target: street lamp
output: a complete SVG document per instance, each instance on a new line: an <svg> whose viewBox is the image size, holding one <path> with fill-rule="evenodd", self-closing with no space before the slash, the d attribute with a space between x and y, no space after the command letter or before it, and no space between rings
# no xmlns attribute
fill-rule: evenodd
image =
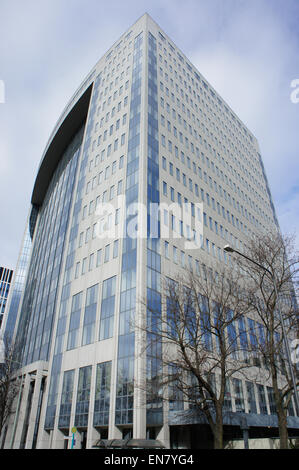
<svg viewBox="0 0 299 470"><path fill-rule="evenodd" d="M285 328L284 321L280 307L280 303L279 299L276 279L274 274L268 269L254 260L240 252L236 250L229 245L224 246L224 251L231 253L235 253L246 259L254 264L263 270L269 275L273 283L274 290L277 301L277 307L282 328L282 333L286 351L287 355L287 358L290 370L291 377L294 390L294 395L297 411L297 416L299 416L299 398L298 394L296 381L292 364L291 354Z"/></svg>

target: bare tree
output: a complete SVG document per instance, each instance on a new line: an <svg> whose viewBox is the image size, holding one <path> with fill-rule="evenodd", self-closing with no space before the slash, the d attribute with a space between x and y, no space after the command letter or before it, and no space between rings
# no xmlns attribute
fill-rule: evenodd
<svg viewBox="0 0 299 470"><path fill-rule="evenodd" d="M1 340L0 369L0 436L12 412L13 403L20 389L20 381L15 377L16 363L14 359L15 351L14 345L8 336L4 336Z"/></svg>
<svg viewBox="0 0 299 470"><path fill-rule="evenodd" d="M248 303L251 307L251 324L249 330L252 351L255 351L256 357L262 362L264 378L268 372L268 379L272 382L273 395L278 421L281 448L288 448L287 412L294 389L291 378L290 367L284 344L283 327L289 342L298 336L298 311L296 297L296 293L298 286L298 278L299 258L294 248L294 240L291 236L283 237L279 233L258 236L250 240L246 249L243 254L258 264L255 264L241 255L234 258L248 279L246 286ZM298 370L292 365L294 376L298 378Z"/></svg>
<svg viewBox="0 0 299 470"><path fill-rule="evenodd" d="M147 348L153 351L160 351L158 359L161 365L156 374L147 378L146 387L148 402L155 402L154 395L158 397L155 401L167 400L171 409L178 400L195 415L204 416L211 429L214 439L214 448L223 448L223 424L228 396L228 383L230 378L239 374L250 366L248 362L243 340L244 330L237 327L249 310L247 301L240 286L240 273L233 269L218 266L216 271L203 267L202 276L187 271L183 277L163 280L161 308L149 308L145 301L143 305L147 307L147 323L144 329L147 336Z"/></svg>

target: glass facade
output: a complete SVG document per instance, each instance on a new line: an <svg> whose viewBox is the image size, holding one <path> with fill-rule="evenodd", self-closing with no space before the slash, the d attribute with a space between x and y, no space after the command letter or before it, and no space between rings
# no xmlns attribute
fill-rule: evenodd
<svg viewBox="0 0 299 470"><path fill-rule="evenodd" d="M82 342L82 346L93 343L95 339L95 327L97 312L98 285L97 284L87 289L86 298L85 308L84 313L83 331Z"/></svg>
<svg viewBox="0 0 299 470"><path fill-rule="evenodd" d="M260 410L260 414L264 414L267 415L268 413L267 403L266 398L265 390L265 386L260 384L257 384L258 395Z"/></svg>
<svg viewBox="0 0 299 470"><path fill-rule="evenodd" d="M243 387L241 379L233 378L232 383L234 391L235 407L237 412L245 412L245 405L243 391Z"/></svg>
<svg viewBox="0 0 299 470"><path fill-rule="evenodd" d="M160 200L159 181L159 149L158 126L158 108L157 73L157 47L155 38L150 32L148 35L148 114L147 181L147 212L148 222L147 233L148 237L147 242L147 324L153 326L153 315L156 319L161 313L161 296L160 289L161 267L160 242L160 215L152 212L152 204L159 204ZM162 371L162 363L161 359L162 349L161 343L148 332L147 337L148 346L147 351L147 388L148 392L147 397L147 426L162 425L163 421L163 404L159 382L161 381ZM159 228L155 235L155 226Z"/></svg>
<svg viewBox="0 0 299 470"><path fill-rule="evenodd" d="M111 360L110 362L102 363L97 365L96 382L95 394L94 411L94 418L93 425L96 427L104 426L108 426L109 422L110 397L111 383Z"/></svg>
<svg viewBox="0 0 299 470"><path fill-rule="evenodd" d="M79 369L79 377L78 382L77 395L75 421L75 426L79 428L87 428L88 424L88 419L90 400L91 379L92 367L88 366Z"/></svg>
<svg viewBox="0 0 299 470"><path fill-rule="evenodd" d="M108 279L103 282L102 300L101 309L101 316L100 325L99 340L110 339L113 335L114 317L115 305L116 283L116 276Z"/></svg>
<svg viewBox="0 0 299 470"><path fill-rule="evenodd" d="M72 406L73 396L74 376L75 370L69 370L64 373L63 386L62 390L61 399L59 418L58 427L64 429L68 429L70 425L71 410Z"/></svg>
<svg viewBox="0 0 299 470"><path fill-rule="evenodd" d="M86 181L86 176L88 160L88 152L91 146L91 134L94 123L98 93L98 88L101 82L100 74L95 81L93 91L85 134L84 144L80 163L78 167L79 171L77 189L69 187L73 191L74 197L73 213L72 214L65 267L62 277L63 281L61 296L58 311L58 320L55 340L54 353L51 365L50 372L47 408L45 422L45 429L54 429L59 383L61 376L61 366L64 348L64 342L66 331L66 327L70 306L70 292L73 275L76 249L78 242L78 229L80 220L80 216ZM79 148L76 154L78 160L82 149L81 148ZM79 133L83 133L83 128Z"/></svg>
<svg viewBox="0 0 299 470"><path fill-rule="evenodd" d="M248 412L251 413L257 413L257 409L256 402L254 385L252 382L246 381L247 400L248 406Z"/></svg>
<svg viewBox="0 0 299 470"><path fill-rule="evenodd" d="M73 193L73 187L83 133L82 128L67 149L53 176L43 204L40 210L32 252L31 264L29 268L18 328L17 338L21 338L22 360L24 364L48 359L57 299L57 291L65 243L65 239L69 220L69 214Z"/></svg>
<svg viewBox="0 0 299 470"><path fill-rule="evenodd" d="M11 299L7 319L5 326L5 334L9 336L9 337L13 337L14 329L15 329L17 317L21 299L25 284L27 270L30 258L32 244L32 240L30 234L29 224L27 221L23 239L22 246L19 257L17 267L15 271L13 286L12 285Z"/></svg>
<svg viewBox="0 0 299 470"><path fill-rule="evenodd" d="M68 350L75 349L79 344L79 331L81 315L82 307L82 299L83 293L81 292L72 297L72 302L70 318L67 347Z"/></svg>
<svg viewBox="0 0 299 470"><path fill-rule="evenodd" d="M136 280L137 258L137 238L130 236L130 226L136 223L136 214L128 215L128 208L138 201L140 146L141 98L143 54L143 34L139 34L135 39L134 44L134 55L132 79L130 111L128 148L126 175L126 204L125 235L123 243L119 322L118 359L118 373L117 380L115 424L133 424L134 384L134 365L135 339L134 326L131 321L135 318L136 308Z"/></svg>

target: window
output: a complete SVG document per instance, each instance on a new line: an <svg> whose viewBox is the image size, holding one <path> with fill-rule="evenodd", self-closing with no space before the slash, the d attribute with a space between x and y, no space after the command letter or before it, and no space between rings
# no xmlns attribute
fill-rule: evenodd
<svg viewBox="0 0 299 470"><path fill-rule="evenodd" d="M75 279L77 279L79 277L80 273L80 264L82 263L78 262L76 263L75 274Z"/></svg>
<svg viewBox="0 0 299 470"><path fill-rule="evenodd" d="M86 296L86 300L84 314L83 331L82 342L82 346L84 345L91 344L94 340L94 333L95 333L94 329L96 320L97 306L98 288L98 284L97 284L87 289Z"/></svg>
<svg viewBox="0 0 299 470"><path fill-rule="evenodd" d="M71 410L73 398L73 390L74 376L75 370L71 370L64 372L63 385L61 397L60 411L59 416L59 422L58 427L64 429L68 428L70 424Z"/></svg>
<svg viewBox="0 0 299 470"><path fill-rule="evenodd" d="M122 194L122 190L123 180L121 180L118 182L117 195L118 195Z"/></svg>
<svg viewBox="0 0 299 470"><path fill-rule="evenodd" d="M90 390L91 382L91 378L92 366L87 366L79 369L79 379L77 393L76 411L75 418L75 426L83 427L87 427L88 423L89 405Z"/></svg>
<svg viewBox="0 0 299 470"><path fill-rule="evenodd" d="M110 253L110 244L109 244L105 246L105 248L104 263L105 263L109 261Z"/></svg>
<svg viewBox="0 0 299 470"><path fill-rule="evenodd" d="M89 226L86 231L85 238L85 243L88 243L90 240L91 234L91 230Z"/></svg>
<svg viewBox="0 0 299 470"><path fill-rule="evenodd" d="M70 318L68 337L67 348L68 350L76 348L78 345L78 339L80 323L82 303L82 299L83 293L81 292L72 297L72 302Z"/></svg>
<svg viewBox="0 0 299 470"><path fill-rule="evenodd" d="M101 309L101 318L100 325L99 340L103 340L109 338L113 336L113 323L115 303L116 280L116 276L108 279L103 282L102 300Z"/></svg>
<svg viewBox="0 0 299 470"><path fill-rule="evenodd" d="M90 272L93 268L94 262L94 254L91 254L89 258L89 270Z"/></svg>
<svg viewBox="0 0 299 470"><path fill-rule="evenodd" d="M171 199L174 203L174 188L171 187L170 189L171 193Z"/></svg>
<svg viewBox="0 0 299 470"><path fill-rule="evenodd" d="M177 252L177 247L173 246L173 261L176 263L178 263Z"/></svg>
<svg viewBox="0 0 299 470"><path fill-rule="evenodd" d="M82 264L82 270L81 274L84 275L86 273L87 269L87 258L84 258Z"/></svg>
<svg viewBox="0 0 299 470"><path fill-rule="evenodd" d="M97 260L96 265L97 267L101 265L102 263L102 249L99 249L97 252Z"/></svg>
<svg viewBox="0 0 299 470"><path fill-rule="evenodd" d="M83 244L84 232L81 232L79 238L79 247L82 247Z"/></svg>
<svg viewBox="0 0 299 470"><path fill-rule="evenodd" d="M89 205L89 215L91 215L93 213L95 205L94 207L94 201L91 201Z"/></svg>
<svg viewBox="0 0 299 470"><path fill-rule="evenodd" d="M167 196L167 186L166 182L163 181L163 195L166 196Z"/></svg>
<svg viewBox="0 0 299 470"><path fill-rule="evenodd" d="M110 200L112 200L114 198L115 194L115 186L113 186L115 185L111 186L110 191Z"/></svg>
<svg viewBox="0 0 299 470"><path fill-rule="evenodd" d="M97 365L96 384L95 391L94 414L94 419L93 426L108 426L109 422L110 395L111 373L111 362L112 361L98 364ZM102 432L101 434L103 439Z"/></svg>
<svg viewBox="0 0 299 470"><path fill-rule="evenodd" d="M230 383L229 379L227 379L225 387L224 405L223 406L224 410L228 410L231 411L232 409L231 395L230 390Z"/></svg>
<svg viewBox="0 0 299 470"><path fill-rule="evenodd" d="M117 258L118 256L119 244L119 240L115 240L114 242L113 249L113 258Z"/></svg>
<svg viewBox="0 0 299 470"><path fill-rule="evenodd" d="M267 403L266 402L265 389L263 385L257 384L258 394L260 409L260 414L268 415Z"/></svg>
<svg viewBox="0 0 299 470"><path fill-rule="evenodd" d="M257 413L256 400L255 396L254 385L252 382L246 381L247 400L248 404L248 412L256 414Z"/></svg>
<svg viewBox="0 0 299 470"><path fill-rule="evenodd" d="M165 255L166 258L169 259L169 242L165 241L164 245Z"/></svg>
<svg viewBox="0 0 299 470"><path fill-rule="evenodd" d="M243 395L242 381L236 378L233 378L232 381L234 391L234 395L235 401L236 412L245 412L244 396Z"/></svg>
<svg viewBox="0 0 299 470"><path fill-rule="evenodd" d="M270 412L271 415L276 415L277 411L276 410L276 406L275 402L274 391L273 387L266 386L267 390L268 398L269 402Z"/></svg>

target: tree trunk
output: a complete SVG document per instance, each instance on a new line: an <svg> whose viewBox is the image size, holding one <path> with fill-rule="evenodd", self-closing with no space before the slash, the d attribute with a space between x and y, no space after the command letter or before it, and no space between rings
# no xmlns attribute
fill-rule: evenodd
<svg viewBox="0 0 299 470"><path fill-rule="evenodd" d="M280 441L280 449L288 449L289 447L288 437L287 420L286 411L282 408L284 407L278 406L277 409L278 424Z"/></svg>
<svg viewBox="0 0 299 470"><path fill-rule="evenodd" d="M222 408L220 407L216 407L216 414L214 430L214 449L223 449L223 423Z"/></svg>
<svg viewBox="0 0 299 470"><path fill-rule="evenodd" d="M288 439L287 418L287 411L284 407L283 402L277 381L277 373L275 365L274 360L272 360L272 382L274 393L275 402L276 408L276 412L278 420L278 425L280 441L280 449L288 449L289 447Z"/></svg>

